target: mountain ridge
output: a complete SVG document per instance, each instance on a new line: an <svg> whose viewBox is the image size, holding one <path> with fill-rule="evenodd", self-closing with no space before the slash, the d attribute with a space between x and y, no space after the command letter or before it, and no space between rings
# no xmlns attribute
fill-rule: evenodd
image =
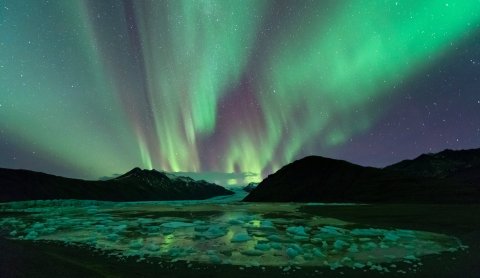
<svg viewBox="0 0 480 278"><path fill-rule="evenodd" d="M480 149L454 151L445 150L436 154L421 155L414 159L402 161L383 168L367 167L340 160L318 156L308 156L286 165L275 173L267 176L243 201L290 202L366 202L379 203L383 202L406 203L476 203L480 201Z"/></svg>
<svg viewBox="0 0 480 278"><path fill-rule="evenodd" d="M112 201L148 201L194 199L205 199L217 196L234 194L233 192L218 185L201 180L197 181L181 177L169 177L165 173L155 170L143 170L137 167L122 175L106 180L86 180L63 177L29 170L0 168L0 202L49 199L82 199Z"/></svg>

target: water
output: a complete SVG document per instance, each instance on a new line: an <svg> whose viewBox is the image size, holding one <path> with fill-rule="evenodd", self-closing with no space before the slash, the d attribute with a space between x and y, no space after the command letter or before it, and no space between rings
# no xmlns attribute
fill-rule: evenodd
<svg viewBox="0 0 480 278"><path fill-rule="evenodd" d="M322 217L299 211L302 204L252 203L240 203L241 195L225 198L221 197L203 201L143 202L119 203L75 200L14 202L0 205L1 215L9 215L0 219L0 225L7 230L9 238L20 240L48 240L85 245L119 257L135 256L142 260L176 261L180 260L210 264L228 264L241 266L279 266L287 270L292 267L319 266L333 269L344 267L377 271L393 271L398 262L420 265L422 256L457 251L465 248L457 238L432 232L397 229L377 229L333 218Z"/></svg>

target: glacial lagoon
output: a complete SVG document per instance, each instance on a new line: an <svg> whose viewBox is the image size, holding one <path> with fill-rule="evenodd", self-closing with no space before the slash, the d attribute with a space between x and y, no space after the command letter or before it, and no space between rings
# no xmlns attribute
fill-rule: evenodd
<svg viewBox="0 0 480 278"><path fill-rule="evenodd" d="M200 201L148 202L132 202L124 203L70 200L32 201L0 204L1 213L0 224L7 233L7 238L25 241L45 241L86 247L104 252L119 259L134 258L138 261L149 261L153 263L184 261L188 264L192 263L232 265L238 268L276 266L286 272L304 267L315 267L332 269L347 268L365 271L406 273L421 268L423 256L459 252L468 248L457 237L427 231L377 228L340 219L310 214L299 209L303 206L321 206L326 204L272 203L239 203L242 195L238 194L232 197L218 198ZM361 204L332 204L340 206L366 206ZM413 267L400 269L397 265L405 263Z"/></svg>

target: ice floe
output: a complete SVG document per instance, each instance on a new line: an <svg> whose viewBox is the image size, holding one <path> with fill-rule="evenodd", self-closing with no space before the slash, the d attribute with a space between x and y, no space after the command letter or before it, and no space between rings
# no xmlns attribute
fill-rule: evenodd
<svg viewBox="0 0 480 278"><path fill-rule="evenodd" d="M397 269L401 263L412 265L412 269L421 266L421 259L424 255L454 252L466 248L457 238L437 233L400 229L383 229L364 227L337 219L314 216L299 211L299 204L258 204L201 202L143 202L121 203L71 200L35 201L0 204L0 211L9 213L9 217L0 218L0 224L8 238L20 240L50 240L84 245L110 253L120 258L134 256L141 260L194 261L212 264L234 264L242 267L257 266L280 266L284 272L292 271L302 266L316 266L336 269L344 267L372 271L404 273L406 269Z"/></svg>
<svg viewBox="0 0 480 278"><path fill-rule="evenodd" d="M243 233L238 233L233 236L231 240L231 242L245 242L251 239L251 238L247 233L241 232Z"/></svg>

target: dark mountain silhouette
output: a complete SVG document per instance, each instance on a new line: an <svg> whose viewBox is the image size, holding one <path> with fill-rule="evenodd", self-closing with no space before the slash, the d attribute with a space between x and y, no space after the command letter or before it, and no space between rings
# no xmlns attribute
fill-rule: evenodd
<svg viewBox="0 0 480 278"><path fill-rule="evenodd" d="M476 203L480 202L480 149L456 151L446 150L436 154L428 154L422 155L412 160L406 160L382 169L369 167L365 167L344 161L316 156L309 156L287 165L265 179L243 201L304 202L354 202L387 203Z"/></svg>
<svg viewBox="0 0 480 278"><path fill-rule="evenodd" d="M166 200L199 199L204 199L221 195L231 195L233 192L215 184L204 181L196 181L187 177L176 177L154 170L143 170L135 168L125 174L109 180L91 181L61 177L33 171L5 169L0 168L0 202L27 200L66 199L80 199L114 201L143 201Z"/></svg>
<svg viewBox="0 0 480 278"><path fill-rule="evenodd" d="M480 181L480 149L462 150L458 150L456 151L448 149L435 154L423 154L412 160L405 160L384 168L386 169L401 172L412 176L423 177L432 177L444 179L447 178L453 178L458 180L476 182Z"/></svg>

